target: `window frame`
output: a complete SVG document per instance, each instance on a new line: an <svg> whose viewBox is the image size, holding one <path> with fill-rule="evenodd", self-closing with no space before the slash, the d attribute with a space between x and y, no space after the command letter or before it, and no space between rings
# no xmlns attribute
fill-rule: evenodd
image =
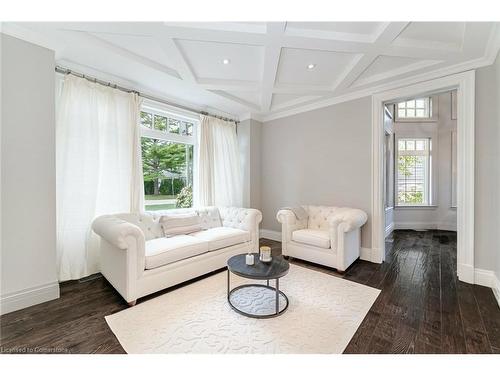
<svg viewBox="0 0 500 375"><path fill-rule="evenodd" d="M198 175L199 136L200 119L198 114L190 112L171 106L149 100L144 100L139 111L145 112L164 117L170 118L181 121L187 121L193 123L193 130L192 135L186 135L171 133L165 131L157 130L143 126L140 122L140 118L139 116L140 135L141 139L144 137L169 142L179 143L189 145L193 145L193 197L196 196L198 185L196 176Z"/></svg>
<svg viewBox="0 0 500 375"><path fill-rule="evenodd" d="M425 122L435 122L438 120L437 115L438 111L437 104L437 100L434 100L434 96L422 96L424 97L409 98L405 100L399 101L393 104L394 108L394 121L399 123L408 122L412 123ZM399 104L404 102L405 103L412 100L417 100L420 99L424 99L428 100L429 112L429 117L399 117L398 106ZM405 111L407 110L405 107Z"/></svg>
<svg viewBox="0 0 500 375"><path fill-rule="evenodd" d="M402 136L396 138L395 143L394 180L394 205L398 208L416 207L418 208L433 207L433 177L432 142L433 141L432 137L420 136ZM403 203L399 201L399 158L401 155L401 151L399 148L399 141L420 141L425 139L427 147L426 151L427 157L424 173L424 203L420 204L416 203ZM420 151L418 150L405 150L405 152L412 151Z"/></svg>

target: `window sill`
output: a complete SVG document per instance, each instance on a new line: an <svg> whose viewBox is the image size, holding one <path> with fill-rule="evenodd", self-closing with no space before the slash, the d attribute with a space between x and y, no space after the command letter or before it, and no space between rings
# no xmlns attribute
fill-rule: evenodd
<svg viewBox="0 0 500 375"><path fill-rule="evenodd" d="M436 209L439 207L435 205L431 205L413 206L409 205L407 206L397 206L393 207L397 210L406 209L414 210L415 209L432 209L430 210Z"/></svg>
<svg viewBox="0 0 500 375"><path fill-rule="evenodd" d="M393 122L398 123L434 123L438 122L438 119L434 118L425 119L425 118L404 119L398 119L398 118Z"/></svg>

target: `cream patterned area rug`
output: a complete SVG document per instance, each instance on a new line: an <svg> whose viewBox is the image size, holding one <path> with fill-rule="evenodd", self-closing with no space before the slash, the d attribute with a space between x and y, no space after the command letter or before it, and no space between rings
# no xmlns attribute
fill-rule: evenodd
<svg viewBox="0 0 500 375"><path fill-rule="evenodd" d="M227 270L106 317L106 321L127 353L319 353L342 353L379 294L380 290L291 264L289 273L280 280L280 289L288 296L290 304L287 311L277 317L266 319L256 319L243 316L232 310L227 301ZM240 284L253 282L231 274L231 288ZM256 306L266 305L266 298L274 299L274 294L265 293L261 296L253 296L259 300Z"/></svg>

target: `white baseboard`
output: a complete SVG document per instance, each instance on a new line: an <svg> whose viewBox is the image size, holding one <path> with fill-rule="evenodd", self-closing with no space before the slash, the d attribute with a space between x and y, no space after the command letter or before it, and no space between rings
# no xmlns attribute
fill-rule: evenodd
<svg viewBox="0 0 500 375"><path fill-rule="evenodd" d="M382 263L382 257L380 252L378 249L361 247L360 250L360 259L374 263Z"/></svg>
<svg viewBox="0 0 500 375"><path fill-rule="evenodd" d="M1 315L18 310L55 299L59 298L59 286L58 282L54 282L4 295L0 299L0 315Z"/></svg>
<svg viewBox="0 0 500 375"><path fill-rule="evenodd" d="M499 306L500 306L500 282L497 276L494 271L475 268L474 271L474 282L475 284L491 288Z"/></svg>
<svg viewBox="0 0 500 375"><path fill-rule="evenodd" d="M277 231L265 229L260 229L260 238L264 238L273 240L282 242L282 236L280 231Z"/></svg>
<svg viewBox="0 0 500 375"><path fill-rule="evenodd" d="M385 229L385 238L389 236L394 230L395 229L395 225L393 221L392 223L388 225Z"/></svg>
<svg viewBox="0 0 500 375"><path fill-rule="evenodd" d="M493 291L495 297L500 308L500 276L499 276L494 273L491 287Z"/></svg>
<svg viewBox="0 0 500 375"><path fill-rule="evenodd" d="M402 229L425 230L432 230L432 229L452 231L457 231L457 225L452 223L444 223L422 222L394 222L394 229Z"/></svg>
<svg viewBox="0 0 500 375"><path fill-rule="evenodd" d="M476 268L475 270L474 268L474 283L478 285L490 287L494 286L493 285L493 281L495 277L494 272L489 270L480 269Z"/></svg>
<svg viewBox="0 0 500 375"><path fill-rule="evenodd" d="M367 248L361 247L360 250L360 259L363 260L372 262L372 250L371 248Z"/></svg>

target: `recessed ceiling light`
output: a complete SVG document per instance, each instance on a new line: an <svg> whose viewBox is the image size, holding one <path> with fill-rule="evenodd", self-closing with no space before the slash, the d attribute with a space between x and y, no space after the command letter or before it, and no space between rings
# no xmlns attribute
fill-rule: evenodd
<svg viewBox="0 0 500 375"><path fill-rule="evenodd" d="M226 58L227 59L223 59L222 62L225 66L226 65L230 64L230 60Z"/></svg>
<svg viewBox="0 0 500 375"><path fill-rule="evenodd" d="M308 70L311 70L315 68L316 64L308 64L307 67Z"/></svg>

